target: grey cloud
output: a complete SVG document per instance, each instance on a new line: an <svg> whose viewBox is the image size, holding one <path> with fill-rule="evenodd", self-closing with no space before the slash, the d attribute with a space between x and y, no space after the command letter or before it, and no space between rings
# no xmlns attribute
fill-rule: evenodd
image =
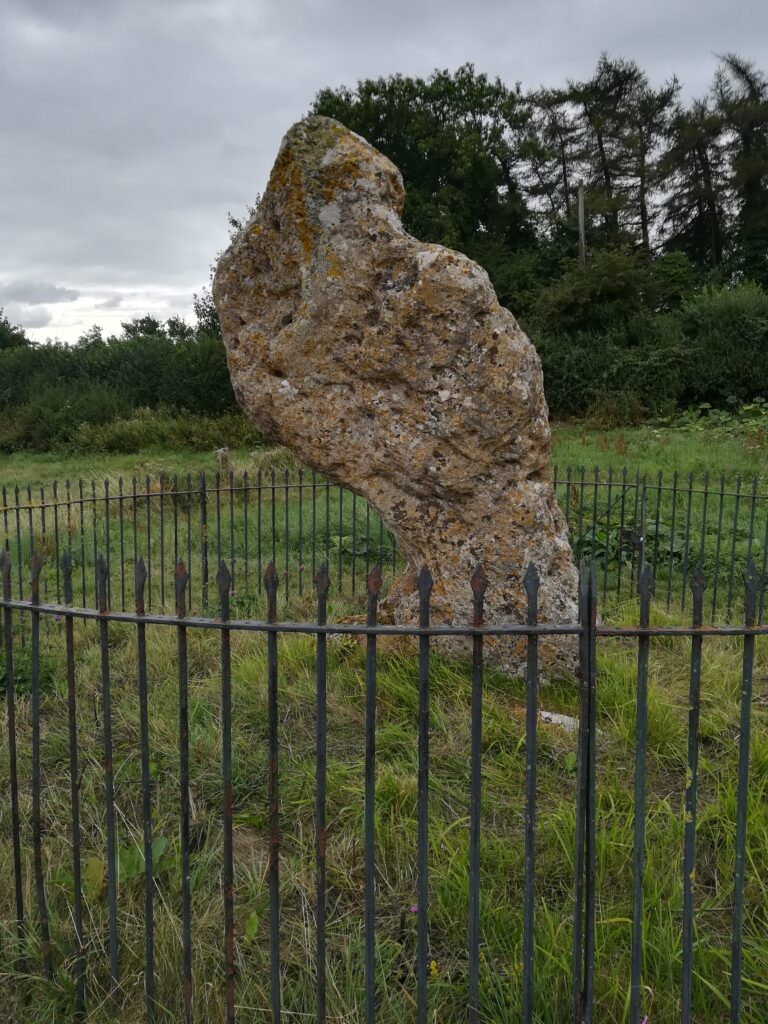
<svg viewBox="0 0 768 1024"><path fill-rule="evenodd" d="M17 323L26 329L33 329L45 327L51 323L53 319L52 315L47 309L39 307L27 307L15 305L9 305L7 311L8 319L13 323Z"/></svg>
<svg viewBox="0 0 768 1024"><path fill-rule="evenodd" d="M535 2L439 0L189 0L3 0L0 39L0 94L14 100L0 105L0 145L13 159L0 159L0 280L64 281L95 304L110 294L148 291L189 296L207 282L210 265L227 241L227 210L239 214L264 186L282 134L310 105L318 88L399 71L417 75L471 61L481 69L528 88L589 74L602 50L638 59L655 82L677 72L688 96L704 93L715 69L714 51L736 50L768 67L768 5L762 0L648 0L640 6L606 0L541 0ZM84 325L71 326L69 316L61 337L74 338Z"/></svg>
<svg viewBox="0 0 768 1024"><path fill-rule="evenodd" d="M18 303L26 305L36 305L46 303L60 303L73 301L80 297L80 292L74 289L62 287L48 282L17 280L0 285L0 303Z"/></svg>
<svg viewBox="0 0 768 1024"><path fill-rule="evenodd" d="M122 302L122 296L118 295L114 295L104 300L96 303L94 308L101 310L109 310L118 308Z"/></svg>

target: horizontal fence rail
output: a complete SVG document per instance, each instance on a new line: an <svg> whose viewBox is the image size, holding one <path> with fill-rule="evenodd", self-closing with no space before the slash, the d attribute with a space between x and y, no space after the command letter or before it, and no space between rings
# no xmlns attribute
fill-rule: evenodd
<svg viewBox="0 0 768 1024"><path fill-rule="evenodd" d="M536 987L549 941L536 928L546 896L536 889L539 787L540 638L575 638L578 648L573 834L562 838L572 867L569 920L570 954L559 981L573 1024L598 1020L604 972L598 938L601 879L597 843L607 815L599 803L600 749L598 645L616 641L636 645L633 814L628 1005L631 1024L652 1020L652 979L647 976L647 910L645 904L649 682L652 637L688 642L690 680L682 869L682 913L678 964L681 1022L691 1024L705 985L696 971L697 827L703 651L717 637L739 637L743 647L734 817L720 825L735 848L732 887L725 899L730 943L728 1009L732 1022L762 1020L761 977L743 985L745 920L766 912L746 902L747 833L755 639L768 631L757 623L759 574L753 558L745 567L741 625L704 626L705 574L700 564L689 577L690 626L651 625L655 580L647 543L636 576L638 626L601 625L596 560L579 574L578 623L550 624L538 619L539 574L533 565L525 573L527 611L524 623L485 624L484 601L489 582L479 566L470 581L473 621L449 626L431 624L432 577L425 567L418 576L419 621L396 627L379 622L382 565L372 565L364 581L365 621L328 623L329 568L319 561L314 578L314 622L278 620L279 569L271 561L263 568L264 620L233 618L231 565L220 559L210 594L213 618L189 615L189 570L181 559L173 565L173 614L149 612L149 568L140 554L132 565L128 611L111 611L108 559L95 557L96 608L76 607L77 564L68 549L55 567L64 601L43 602L40 585L47 567L34 550L24 570L28 598L13 595L14 564L8 552L0 555L8 770L2 809L2 840L12 893L5 905L0 954L5 986L23 991L37 975L69 993L55 1019L77 1019L106 999L115 1015L136 995L122 980L137 955L142 961L145 1020L212 1020L200 1003L211 988L220 992L221 1019L281 1019L298 1011L285 999L297 969L313 982L300 1012L324 1022L331 993L328 971L342 953L327 944L334 913L327 857L336 840L328 804L340 777L330 771L328 740L329 637L360 637L364 642L359 681L364 693L362 848L351 855L360 865L361 944L345 954L359 959L350 984L360 986L360 1018L372 1024L390 987L406 988L417 1024L433 1019L433 985L440 971L434 940L435 915L445 914L433 892L435 841L429 826L437 786L431 751L436 647L447 638L466 640L470 683L469 732L465 785L469 851L465 878L466 931L453 921L451 942L464 949L463 1015L471 1022L496 1020L486 962L484 874L488 869L482 834L492 810L484 801L484 714L490 686L486 640L523 639L525 647L523 742L516 749L524 764L520 973L508 984L519 993L519 1018L531 1024L559 994ZM380 932L393 926L385 914L387 858L379 846L379 645L398 637L413 637L415 775L414 894L415 939L412 970L385 971ZM314 803L310 895L305 906L286 898L284 846L294 842L290 795L296 791L281 735L286 695L298 671L285 646L291 635L310 638L314 708L310 728ZM190 678L205 637L216 643L218 780L220 841L214 859L204 857L193 824L198 764L191 758L191 733L213 710L190 700ZM178 861L168 885L168 848L154 832L158 785L150 730L161 693L156 654L167 635L175 643L163 670L173 681L178 730L175 763L163 767L177 779ZM239 730L253 727L233 696L233 649L243 659L240 636L265 638L252 656L265 659L266 730L252 735L264 747L265 781L241 776L233 753ZM56 714L67 721L67 742L58 755L69 764L69 833L63 844L44 821L48 796L41 738ZM237 917L243 870L234 852L238 814L262 799L255 827L264 856L262 913L243 922ZM101 751L100 802L103 820L84 819L82 747L95 718ZM195 946L212 913L220 923L221 972L212 979L195 976ZM132 876L143 878L143 949L126 948L124 903ZM242 1007L239 994L255 942L267 951L262 1008ZM41 622L53 622L45 657L63 652L65 688L42 702ZM97 656L101 704L83 709L79 681L91 649ZM285 952L285 934L303 919L307 954L299 968ZM16 692L22 619L29 638L30 693ZM126 671L135 685L136 720L112 707ZM174 921L174 942L162 946L164 987L157 987L160 958L156 920L159 910ZM204 916L196 896L205 878L216 881ZM67 915L50 914L64 887ZM113 578L112 601L125 604ZM120 843L126 831L137 837L127 848Z"/></svg>
<svg viewBox="0 0 768 1024"><path fill-rule="evenodd" d="M215 603L215 569L223 559L231 576L231 606L247 617L266 610L263 570L271 562L279 576L278 605L293 612L301 609L320 564L328 566L330 599L344 598L362 610L365 600L365 581L374 563L382 567L384 587L402 567L395 539L368 502L307 470L185 475L110 480L66 481L39 488L3 487L0 493L0 542L13 560L12 593L22 599L29 596L24 570L34 549L46 562L40 581L44 600L62 601L61 555L66 551L72 559L74 591L81 606L97 607L96 555L105 557L109 606L126 611L130 603L132 567L140 551L146 562L145 602L148 610L172 609L175 601L174 568L181 559L186 563L187 606L204 613ZM552 483L566 520L575 558L594 564L602 604L635 596L640 567L645 559L654 571L656 601L686 610L693 571L701 563L709 581L704 619L728 621L743 610L743 583L750 558L758 567L757 622L763 621L768 563L768 494L758 481L675 475L650 477L623 469L555 468Z"/></svg>

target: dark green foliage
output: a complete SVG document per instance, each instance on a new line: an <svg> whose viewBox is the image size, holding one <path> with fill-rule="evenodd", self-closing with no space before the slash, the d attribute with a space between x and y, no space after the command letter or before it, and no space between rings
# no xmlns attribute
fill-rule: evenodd
<svg viewBox="0 0 768 1024"><path fill-rule="evenodd" d="M28 345L28 340L22 328L17 326L12 325L4 313L2 307L0 307L0 350Z"/></svg>
<svg viewBox="0 0 768 1024"><path fill-rule="evenodd" d="M81 449L124 451L173 443L174 447L196 447L195 438L207 447L212 436L221 444L230 443L217 419L229 414L228 429L238 423L237 433L245 443L254 443L254 434L242 417L232 418L237 409L227 369L225 350L220 336L210 331L210 320L196 330L176 316L164 325L150 316L124 323L122 336L105 339L98 327L89 331L75 344L18 345L0 351L0 450L45 450L62 446ZM180 414L195 414L187 429L177 424ZM154 421L145 411L160 410Z"/></svg>

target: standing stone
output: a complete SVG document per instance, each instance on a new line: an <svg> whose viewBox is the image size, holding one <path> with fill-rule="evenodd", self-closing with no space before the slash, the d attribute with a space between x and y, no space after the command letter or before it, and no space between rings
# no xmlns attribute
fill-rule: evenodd
<svg viewBox="0 0 768 1024"><path fill-rule="evenodd" d="M295 124L284 138L259 208L219 260L213 285L235 393L246 414L267 437L288 447L300 461L368 500L395 534L407 568L391 589L387 604L396 622L414 622L417 614L416 572L426 564L434 575L433 622L472 622L471 573L480 562L489 580L485 603L487 623L524 621L526 604L523 577L530 561L540 571L539 617L550 622L576 621L577 579L564 522L549 479L550 435L540 359L510 312L501 307L485 271L462 254L414 239L401 226L404 186L398 168L368 143L332 119L316 116ZM576 641L564 637L540 642L541 667L555 672L572 666ZM498 666L516 672L524 663L524 642L508 639L489 642L488 652Z"/></svg>

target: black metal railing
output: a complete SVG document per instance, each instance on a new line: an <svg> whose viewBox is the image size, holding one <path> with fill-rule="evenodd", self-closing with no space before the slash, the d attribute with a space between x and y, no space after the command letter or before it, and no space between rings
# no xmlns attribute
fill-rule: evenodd
<svg viewBox="0 0 768 1024"><path fill-rule="evenodd" d="M47 559L41 582L44 597L62 600L61 555L67 550L73 562L73 587L82 606L96 605L96 558L99 551L106 559L109 605L125 610L130 597L132 565L141 551L147 567L146 602L148 610L174 607L174 565L185 560L188 606L206 611L214 585L210 568L225 560L233 580L231 603L242 614L264 614L263 568L271 561L281 579L280 600L284 609L299 607L321 562L328 567L332 592L362 603L365 579L374 563L382 566L385 582L402 567L395 540L369 503L308 470L168 476L54 483L47 487L1 488L0 541L14 563L12 589L17 598L26 595L24 570L33 549ZM635 595L640 566L645 558L654 572L658 601L685 610L692 572L701 563L710 583L705 618L728 620L741 610L744 573L751 557L758 566L758 622L763 621L768 560L768 494L758 480L733 479L656 474L653 478L629 470L553 468L553 486L567 520L575 558L594 563L602 604Z"/></svg>
<svg viewBox="0 0 768 1024"><path fill-rule="evenodd" d="M96 556L96 608L74 607L76 569L67 550L59 566L63 603L41 601L42 561L32 552L28 599L12 595L12 558L1 555L9 771L1 811L3 844L11 846L14 918L3 922L2 972L6 989L23 992L39 969L50 985L68 981L74 994L69 1007L74 1018L102 999L93 961L104 962L113 1014L133 996L121 986L125 955L121 944L115 780L136 754L123 722L117 746L113 735L112 670L120 650L131 649L126 664L137 685L141 844L144 884L144 992L146 1021L203 1019L194 999L193 955L196 925L192 902L190 760L189 643L218 634L217 671L220 683L220 860L195 869L220 877L219 906L223 929L223 1007L227 1023L235 1021L244 936L236 930L233 769L232 639L244 634L266 637L266 813L265 817L269 979L266 1014L279 1021L286 967L281 960L281 921L304 910L283 904L281 847L292 815L281 803L286 774L279 764L281 700L292 671L281 669L281 646L290 634L314 639L314 889L310 917L314 940L301 969L314 979L313 1016L325 1021L327 992L327 847L333 841L327 818L327 638L359 637L365 644L360 676L365 695L363 850L354 857L363 863L361 1017L372 1024L384 985L410 985L411 978L384 978L377 957L377 711L377 646L395 637L416 639L413 686L417 689L416 740L416 937L412 1003L417 1024L430 1020L430 978L435 971L430 944L430 793L435 783L430 758L433 657L441 640L462 638L469 646L471 683L469 767L466 794L468 812L467 933L455 921L449 941L466 952L466 1015L471 1022L495 1019L482 1013L483 903L483 715L488 684L486 640L522 642L525 652L523 760L525 764L522 967L519 979L523 1022L532 1024L542 1006L556 996L535 986L542 948L536 941L537 908L543 905L535 887L539 747L539 640L559 637L578 641L578 701L571 921L570 1008L554 1009L554 1019L588 1022L600 1018L601 978L596 936L599 897L597 784L599 760L597 645L617 641L637 643L629 1007L630 1024L642 1024L651 998L644 974L644 919L649 669L651 637L690 643L682 920L680 958L680 1021L691 1024L696 983L695 896L699 730L703 646L718 637L740 637L743 646L738 743L738 778L734 818L720 825L724 835L735 829L733 883L728 904L730 924L730 1021L761 1019L761 977L749 989L757 994L744 1012L742 982L752 689L755 642L768 628L757 625L758 571L750 560L744 577L743 623L704 627L704 571L693 571L691 625L650 625L654 575L648 562L638 570L639 618L637 627L599 624L596 567L580 572L578 623L550 624L538 619L539 575L532 565L526 573L527 615L525 623L484 624L483 609L487 580L479 567L470 582L475 616L467 625L430 624L432 577L425 567L418 577L419 617L416 625L389 625L378 622L382 569L376 564L366 578L366 621L327 622L330 576L324 563L316 568L314 622L278 621L278 570L269 562L263 576L267 615L261 620L232 617L232 572L225 559L218 562L216 618L188 614L189 575L182 561L174 566L175 613L150 611L146 603L148 570L141 556L135 561L131 611L111 611L107 560ZM179 891L164 895L164 913L177 921L179 941L170 972L177 980L176 992L157 992L154 917L159 896L153 872L158 856L153 829L154 788L150 739L149 628L157 645L174 632L178 733ZM105 818L107 922L86 921L83 911L83 844L93 842L92 829L83 827L79 750L84 728L78 712L78 645L88 625L96 624L101 696L102 789ZM45 851L55 840L46 830L41 809L47 783L41 768L41 726L67 713L68 747L57 755L69 761L71 887L67 890L72 932L70 946L53 946L49 923L52 859ZM64 623L48 640L50 650L62 649L67 692L49 698L42 714L40 628L43 618ZM30 701L15 690L15 661L21 654L20 620L28 620L31 667ZM31 808L25 821L27 782L19 775L19 735L31 741ZM240 780L240 793L261 791L258 779ZM19 730L19 708L32 727ZM25 847L31 825L31 865ZM758 917L766 908L748 907Z"/></svg>

